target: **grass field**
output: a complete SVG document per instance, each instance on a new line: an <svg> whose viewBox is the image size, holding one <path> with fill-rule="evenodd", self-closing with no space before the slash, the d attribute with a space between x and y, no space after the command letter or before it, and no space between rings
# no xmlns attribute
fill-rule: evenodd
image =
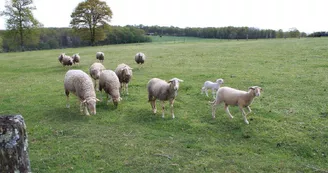
<svg viewBox="0 0 328 173"><path fill-rule="evenodd" d="M29 154L33 172L56 173L87 172L243 172L328 172L328 119L327 102L328 38L310 38L308 39L289 39L237 41L207 40L177 42L118 45L57 50L0 54L0 114L21 114L25 118L29 137ZM66 100L63 87L64 75L69 68L60 66L57 58L62 51L70 55L79 52L81 56L81 64L70 69L81 69L86 72L95 59L95 54L98 50L105 52L104 66L109 69L115 69L118 64L124 62L134 68L132 81L129 86L129 96L124 95L116 110L112 104L107 105L103 102L97 103L97 114L89 117L80 114L76 97L72 96L70 109L65 108ZM200 89L205 81L223 78L226 86L246 90L250 86L257 85L263 88L262 96L255 99L251 107L253 111L248 117L250 124L246 126L237 107L231 107L230 110L235 119L229 119L221 105L217 108L216 119L211 118L211 106L207 103L213 99L200 94ZM167 102L165 118L161 118L160 104L157 104L159 112L154 116L147 100L146 83L153 77L169 80L175 76L185 81L180 84L179 94L174 105L176 118L172 120ZM139 51L144 52L148 57L143 68L138 69L133 56Z"/></svg>

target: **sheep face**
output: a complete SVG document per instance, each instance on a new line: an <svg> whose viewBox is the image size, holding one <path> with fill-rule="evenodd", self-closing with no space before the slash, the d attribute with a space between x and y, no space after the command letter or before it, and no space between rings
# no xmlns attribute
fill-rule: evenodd
<svg viewBox="0 0 328 173"><path fill-rule="evenodd" d="M217 79L216 82L216 83L221 84L225 83L224 82L224 80L220 78L221 79Z"/></svg>
<svg viewBox="0 0 328 173"><path fill-rule="evenodd" d="M172 78L174 79L169 80L170 86L173 90L177 91L179 88L179 82L183 82L183 80L176 78Z"/></svg>
<svg viewBox="0 0 328 173"><path fill-rule="evenodd" d="M255 96L259 97L261 93L262 89L262 88L257 86L253 86L248 89L250 89L254 91Z"/></svg>
<svg viewBox="0 0 328 173"><path fill-rule="evenodd" d="M122 72L123 76L131 77L132 75L131 70L133 69L125 66L126 67L122 68Z"/></svg>
<svg viewBox="0 0 328 173"><path fill-rule="evenodd" d="M91 98L87 99L82 102L84 105L85 106L87 107L91 114L95 115L96 113L96 102L99 101L97 98Z"/></svg>

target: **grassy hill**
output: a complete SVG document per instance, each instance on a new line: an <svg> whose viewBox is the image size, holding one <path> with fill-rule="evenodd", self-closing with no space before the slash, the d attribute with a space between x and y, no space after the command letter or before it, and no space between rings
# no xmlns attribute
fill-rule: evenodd
<svg viewBox="0 0 328 173"><path fill-rule="evenodd" d="M21 114L25 118L29 137L29 153L33 172L57 173L72 172L281 172L327 172L328 138L327 84L328 54L328 38L309 38L304 39L244 40L236 41L204 40L135 44L15 53L0 54L0 114ZM97 103L97 114L89 117L80 114L76 97L72 96L70 109L65 108L66 98L63 87L64 75L68 69L80 69L87 72L90 65L96 60L95 53L102 50L105 54L104 66L109 69L115 69L118 64L123 62L133 67L133 78L129 86L129 95L124 95L116 110L112 104L107 105L103 102ZM253 111L248 117L250 124L246 125L237 106L229 108L235 119L230 120L221 105L217 108L216 119L211 118L211 106L207 103L213 99L200 94L200 90L205 80L213 80L223 78L225 82L224 86L229 86L246 91L249 86L257 85L263 88L262 96L255 99L251 107ZM154 116L147 100L146 84L153 76L167 80L177 77L183 80L174 106L176 118L171 118L168 103L166 107L165 118L161 118L160 103L156 104L159 112ZM60 66L57 58L62 51L68 54L81 53L81 65L69 68ZM141 51L148 56L143 68L139 69L134 60L134 54Z"/></svg>

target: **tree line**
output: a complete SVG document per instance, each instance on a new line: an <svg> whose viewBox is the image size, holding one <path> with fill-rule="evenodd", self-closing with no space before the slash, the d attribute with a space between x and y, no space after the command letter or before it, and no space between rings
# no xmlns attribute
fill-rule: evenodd
<svg viewBox="0 0 328 173"><path fill-rule="evenodd" d="M208 27L204 28L194 27L181 28L172 26L168 27L164 26L146 26L142 25L112 26L109 25L113 14L110 8L105 1L97 0L86 0L77 4L71 15L70 27L66 28L44 28L42 24L33 15L32 10L37 9L33 4L33 0L7 0L4 11L0 11L0 16L6 17L6 30L0 32L0 52L51 49L74 47L102 45L127 43L148 42L152 41L149 35L168 36L181 36L205 38L228 39L252 39L275 38L298 38L307 36L305 32L301 32L296 28L290 28L288 31L267 29L261 29L253 27L235 27L231 26L223 27ZM314 32L308 36L314 37L327 36L328 32Z"/></svg>

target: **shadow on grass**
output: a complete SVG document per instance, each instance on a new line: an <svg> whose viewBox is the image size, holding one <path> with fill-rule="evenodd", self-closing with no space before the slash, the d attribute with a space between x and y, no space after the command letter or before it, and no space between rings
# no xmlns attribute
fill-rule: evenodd
<svg viewBox="0 0 328 173"><path fill-rule="evenodd" d="M87 121L91 117L80 113L79 109L73 108L68 108L70 109L63 107L65 108L56 108L45 111L43 115L45 116L45 118L51 121L55 121L58 122L63 121L61 122L81 121L79 122ZM93 116L92 114L91 116Z"/></svg>

